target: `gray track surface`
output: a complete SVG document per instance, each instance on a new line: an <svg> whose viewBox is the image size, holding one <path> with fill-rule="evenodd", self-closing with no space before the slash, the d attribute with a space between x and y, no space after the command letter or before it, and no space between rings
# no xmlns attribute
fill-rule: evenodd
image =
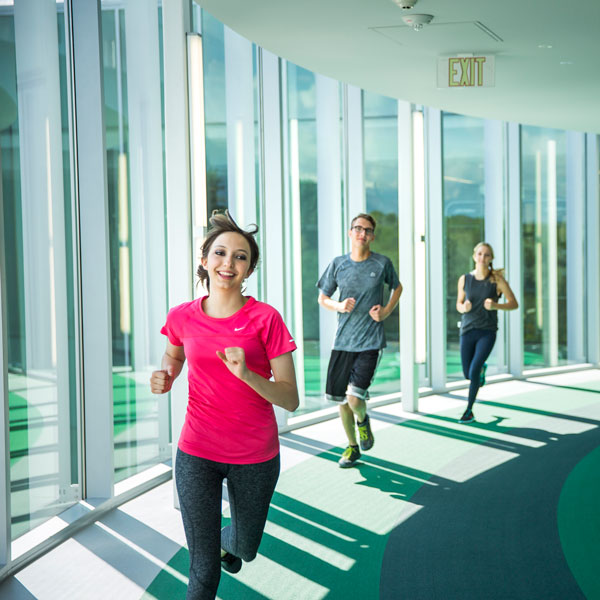
<svg viewBox="0 0 600 600"><path fill-rule="evenodd" d="M539 429L492 426L494 430L545 442L545 446L536 449L516 444L513 450L520 455L463 483L452 483L444 489L424 485L410 500L424 507L391 533L383 559L379 598L386 600L523 599L576 600L584 597L568 567L561 548L557 523L557 509L560 493L567 476L580 460L600 445L600 422L576 418L580 422L588 422L597 426L584 433L560 436ZM486 425L475 425L464 430L476 435L486 436ZM494 447L496 443L487 437L482 443Z"/></svg>

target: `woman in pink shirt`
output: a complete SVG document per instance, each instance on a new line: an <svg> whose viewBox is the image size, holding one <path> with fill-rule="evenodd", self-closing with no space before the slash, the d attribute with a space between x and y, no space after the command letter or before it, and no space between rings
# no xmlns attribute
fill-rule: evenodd
<svg viewBox="0 0 600 600"><path fill-rule="evenodd" d="M209 292L207 296L172 308L161 331L168 339L161 370L152 373L151 392L159 394L168 392L187 358L189 397L185 421L179 441L175 469L176 483L190 557L190 571L187 600L215 599L220 577L220 566L231 573L239 572L243 560L249 561L255 558L262 536L270 502L279 474L279 442L273 404L294 412L299 403L292 354L296 346L280 315L274 308L242 293L243 282L254 270L260 256L254 231L242 230L227 213L213 215L210 220L212 226L202 246L198 276ZM225 478L227 483L232 523L221 530L222 483Z"/></svg>

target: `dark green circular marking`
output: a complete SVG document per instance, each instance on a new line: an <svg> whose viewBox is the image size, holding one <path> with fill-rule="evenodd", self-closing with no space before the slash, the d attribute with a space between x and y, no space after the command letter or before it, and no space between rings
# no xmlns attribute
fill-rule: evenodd
<svg viewBox="0 0 600 600"><path fill-rule="evenodd" d="M587 598L600 598L600 512L599 508L600 486L600 446L579 462L571 472L563 487L558 506L558 528L563 551L569 567L581 589Z"/></svg>

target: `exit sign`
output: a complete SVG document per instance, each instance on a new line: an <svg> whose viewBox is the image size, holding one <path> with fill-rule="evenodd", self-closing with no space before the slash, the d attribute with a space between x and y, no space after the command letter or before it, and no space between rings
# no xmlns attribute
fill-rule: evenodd
<svg viewBox="0 0 600 600"><path fill-rule="evenodd" d="M443 57L438 58L437 83L437 88L464 88L495 87L495 56L491 55L480 55L478 56L470 55Z"/></svg>

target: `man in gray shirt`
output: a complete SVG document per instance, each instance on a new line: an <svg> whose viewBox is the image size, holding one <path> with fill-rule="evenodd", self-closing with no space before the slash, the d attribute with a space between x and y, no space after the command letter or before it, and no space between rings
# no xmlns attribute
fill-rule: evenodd
<svg viewBox="0 0 600 600"><path fill-rule="evenodd" d="M351 242L351 254L335 257L316 284L320 291L318 301L322 307L338 312L338 326L328 369L326 388L326 398L340 403L340 415L349 444L339 461L339 466L345 468L354 465L361 456L356 439L355 416L362 450L368 450L375 444L366 409L369 388L383 349L386 345L383 322L392 312L399 300L402 290L397 274L390 259L370 250L370 243L374 240L376 223L371 215L361 213L352 220L349 235ZM384 284L388 285L391 292L388 302L384 305ZM339 288L339 302L330 298Z"/></svg>

